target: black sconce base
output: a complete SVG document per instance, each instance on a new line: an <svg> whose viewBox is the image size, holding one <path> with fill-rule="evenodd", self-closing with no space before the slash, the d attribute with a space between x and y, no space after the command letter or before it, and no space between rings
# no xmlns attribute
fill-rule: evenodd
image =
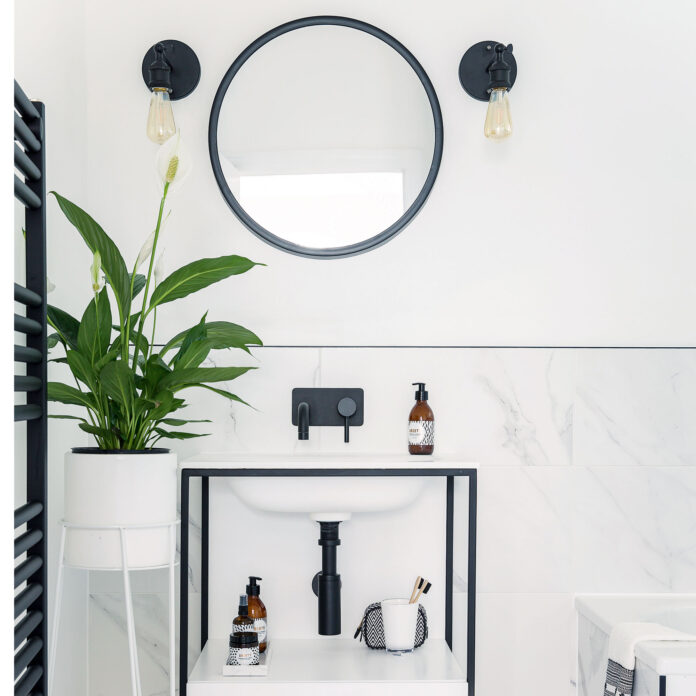
<svg viewBox="0 0 696 696"><path fill-rule="evenodd" d="M196 87L200 79L201 69L199 61L194 51L185 43L175 40L165 40L158 43L163 45L166 61L171 67L170 79L171 83L170 99L174 101L188 96ZM153 45L144 56L142 64L142 74L146 85L151 89L150 80L150 67L156 58L155 46Z"/></svg>
<svg viewBox="0 0 696 696"><path fill-rule="evenodd" d="M490 77L488 69L496 57L495 46L500 42L494 41L483 41L475 44L468 49L462 58L459 65L459 77L461 85L470 96L481 101L488 101L490 97ZM517 72L517 64L514 56L509 50L504 53L505 61L509 66L510 70L509 77L510 87L515 83Z"/></svg>

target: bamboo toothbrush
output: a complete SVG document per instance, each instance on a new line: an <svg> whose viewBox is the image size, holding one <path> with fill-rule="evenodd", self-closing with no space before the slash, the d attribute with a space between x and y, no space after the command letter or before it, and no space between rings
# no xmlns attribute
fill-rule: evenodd
<svg viewBox="0 0 696 696"><path fill-rule="evenodd" d="M412 592L410 596L409 603L413 603L414 597L418 591L422 588L425 581L421 576L418 576L414 584Z"/></svg>
<svg viewBox="0 0 696 696"><path fill-rule="evenodd" d="M424 581L426 582L425 586L420 589L416 597L412 601L411 603L417 603L420 598L422 594L427 594L429 591L431 587L431 583L428 581Z"/></svg>

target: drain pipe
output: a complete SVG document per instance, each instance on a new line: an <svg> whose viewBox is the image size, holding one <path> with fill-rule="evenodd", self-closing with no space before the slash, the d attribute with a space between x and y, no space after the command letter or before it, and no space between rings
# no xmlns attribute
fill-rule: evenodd
<svg viewBox="0 0 696 696"><path fill-rule="evenodd" d="M339 635L341 631L341 608L340 599L341 581L340 576L337 572L337 552L336 547L341 543L339 537L339 522L319 521L320 527L320 537L318 543L322 548L322 570L314 576L312 583L313 590L318 599L318 634L328 636Z"/></svg>

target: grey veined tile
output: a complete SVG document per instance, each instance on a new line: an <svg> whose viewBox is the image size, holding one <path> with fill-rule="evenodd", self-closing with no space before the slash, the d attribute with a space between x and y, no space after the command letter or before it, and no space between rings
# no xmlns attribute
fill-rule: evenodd
<svg viewBox="0 0 696 696"><path fill-rule="evenodd" d="M696 349L648 349L582 351L579 359L577 400L575 414L574 463L587 466L610 465L656 465L673 466L696 465Z"/></svg>
<svg viewBox="0 0 696 696"><path fill-rule="evenodd" d="M575 590L581 592L693 592L696 587L696 467L601 466L592 468L574 467L572 476L574 497L573 550Z"/></svg>

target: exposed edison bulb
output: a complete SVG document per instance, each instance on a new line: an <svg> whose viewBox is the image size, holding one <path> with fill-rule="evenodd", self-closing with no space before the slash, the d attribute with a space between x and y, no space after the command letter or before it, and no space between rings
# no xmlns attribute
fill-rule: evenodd
<svg viewBox="0 0 696 696"><path fill-rule="evenodd" d="M168 91L164 88L154 88L151 97L146 129L147 137L152 141L159 144L163 143L175 134L176 130L171 101Z"/></svg>
<svg viewBox="0 0 696 696"><path fill-rule="evenodd" d="M495 140L501 140L510 136L512 132L512 127L508 94L507 88L496 88L491 91L484 127L484 133L486 137Z"/></svg>

